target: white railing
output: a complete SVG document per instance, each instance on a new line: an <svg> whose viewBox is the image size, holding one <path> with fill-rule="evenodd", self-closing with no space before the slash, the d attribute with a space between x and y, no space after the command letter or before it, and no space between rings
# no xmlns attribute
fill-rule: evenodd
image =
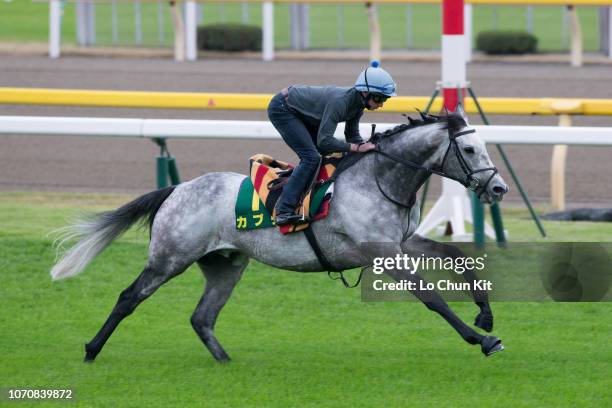
<svg viewBox="0 0 612 408"><path fill-rule="evenodd" d="M280 136L271 123L263 121L192 120L147 119L96 118L59 117L6 116L0 116L0 135L80 136L130 137L143 138L189 138L280 139ZM557 144L578 145L605 145L612 146L612 128L594 127L521 126L472 126L477 130L477 134L487 143L498 144L542 144L553 145ZM360 124L361 135L370 135L371 124ZM394 126L394 124L377 124L376 131L383 131ZM336 130L336 137L343 138L344 127L341 123Z"/></svg>
<svg viewBox="0 0 612 408"><path fill-rule="evenodd" d="M280 136L271 123L263 121L189 120L141 119L54 117L7 116L0 116L0 136L20 135L100 137L163 138L186 138L265 139L280 139ZM474 126L479 136L487 143L502 144L593 145L603 145L612 146L612 128L534 126ZM469 200L464 187L458 183L444 178L442 195L421 223L416 233L424 235L442 222L451 222L453 226L453 240L468 240L472 237L465 232L465 221L472 222ZM371 124L360 124L361 135L370 135ZM335 136L339 138L343 138L344 124L339 124ZM378 124L376 130L383 131L394 126L393 124ZM493 229L485 223L485 232L490 238L494 236ZM564 173L564 167L557 170Z"/></svg>

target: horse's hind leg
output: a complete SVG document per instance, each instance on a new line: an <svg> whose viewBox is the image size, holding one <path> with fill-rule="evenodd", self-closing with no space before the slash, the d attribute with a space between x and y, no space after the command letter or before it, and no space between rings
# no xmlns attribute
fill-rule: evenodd
<svg viewBox="0 0 612 408"><path fill-rule="evenodd" d="M191 323L195 331L216 360L220 362L225 362L231 360L214 334L214 326L219 313L231 295L234 288L240 279L248 263L248 257L238 252L231 252L226 255L219 253L211 253L200 259L198 263L206 278L206 284L204 293L191 318Z"/></svg>
<svg viewBox="0 0 612 408"><path fill-rule="evenodd" d="M150 296L163 284L186 269L187 265L183 266L179 269L162 268L158 266L154 268L148 265L142 272L134 282L121 293L117 302L110 315L103 326L92 340L85 345L86 355L84 360L87 362L92 362L100 352L104 345L121 321L132 313L139 304Z"/></svg>

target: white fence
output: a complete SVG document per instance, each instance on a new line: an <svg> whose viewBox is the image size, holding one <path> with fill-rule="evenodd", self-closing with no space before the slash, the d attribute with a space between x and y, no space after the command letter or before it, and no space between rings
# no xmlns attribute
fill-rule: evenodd
<svg viewBox="0 0 612 408"><path fill-rule="evenodd" d="M147 119L91 118L59 117L0 116L0 135L80 136L128 137L137 138L186 138L281 139L279 135L270 122L260 121L189 120ZM523 126L472 126L486 143L501 144L534 144L601 145L612 146L612 128L586 127ZM371 130L370 124L361 124L361 135L368 136ZM378 124L376 130L383 131L396 124ZM343 138L344 127L341 123L336 132L336 137Z"/></svg>
<svg viewBox="0 0 612 408"><path fill-rule="evenodd" d="M279 139L280 135L268 121L183 120L54 117L6 116L0 116L0 136L20 135L101 137L160 138L180 138L273 139ZM478 134L485 142L494 144L603 145L612 146L612 128L531 126L474 126ZM441 223L451 222L453 229L453 240L470 240L470 235L465 232L465 221L472 222L469 200L464 187L458 183L447 179L443 179L442 195L420 225L417 232L424 235ZM371 124L360 124L361 135L367 136L371 130ZM338 139L343 137L344 126L340 124L335 135ZM485 223L485 233L489 236L494 237L493 229ZM393 126L392 124L378 124L377 130L382 131ZM559 168L560 173L564 173L564 168Z"/></svg>

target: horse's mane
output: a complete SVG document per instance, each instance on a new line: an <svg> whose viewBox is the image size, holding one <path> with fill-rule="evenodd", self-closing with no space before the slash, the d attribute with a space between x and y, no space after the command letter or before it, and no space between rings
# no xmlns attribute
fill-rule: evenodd
<svg viewBox="0 0 612 408"><path fill-rule="evenodd" d="M420 119L416 119L404 114L403 116L407 118L408 123L398 125L383 132L376 132L369 141L377 143L386 138L404 131L432 124L442 124L444 129L460 129L468 125L462 115L456 112L452 112L442 115L433 115L419 111Z"/></svg>

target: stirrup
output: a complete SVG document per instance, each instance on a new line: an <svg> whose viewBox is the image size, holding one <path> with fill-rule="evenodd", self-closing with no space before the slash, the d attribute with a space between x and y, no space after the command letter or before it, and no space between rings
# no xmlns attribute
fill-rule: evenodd
<svg viewBox="0 0 612 408"><path fill-rule="evenodd" d="M290 224L300 224L308 222L302 215L290 213L282 213L276 215L275 220L275 224L278 226L282 226Z"/></svg>

